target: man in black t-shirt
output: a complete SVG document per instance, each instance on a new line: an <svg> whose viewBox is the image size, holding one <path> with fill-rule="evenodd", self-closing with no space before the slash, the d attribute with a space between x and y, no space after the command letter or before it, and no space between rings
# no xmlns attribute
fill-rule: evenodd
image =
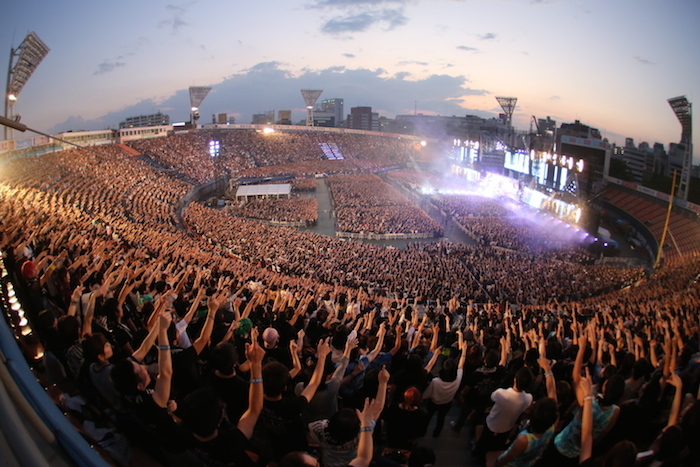
<svg viewBox="0 0 700 467"><path fill-rule="evenodd" d="M291 396L286 394L288 387L288 369L279 362L268 362L263 369L264 379L264 398L263 409L257 425L254 440L258 445L261 452L269 453L273 460L278 461L286 454L293 451L304 451L307 447L307 432L301 417L302 412L308 403L313 397L321 382L327 358L330 353L329 339L318 341L317 354L318 361L310 381L299 396Z"/></svg>
<svg viewBox="0 0 700 467"><path fill-rule="evenodd" d="M248 441L252 435L262 409L263 401L263 384L262 363L264 351L257 343L257 329L252 330L253 343L246 346L246 357L250 361L251 385L249 393L248 408L238 421L233 429L228 429L222 425L224 410L222 403L212 389L200 389L187 396L183 401L179 412L185 425L192 433L191 447L204 465L213 466L252 466L256 465L246 452Z"/></svg>

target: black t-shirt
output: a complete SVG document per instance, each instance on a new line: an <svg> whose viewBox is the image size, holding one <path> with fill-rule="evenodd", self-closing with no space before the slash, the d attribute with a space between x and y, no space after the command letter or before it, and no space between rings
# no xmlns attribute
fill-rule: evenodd
<svg viewBox="0 0 700 467"><path fill-rule="evenodd" d="M412 446L410 441L421 437L425 435L429 421L428 413L423 409L419 408L412 411L406 410L395 406L387 409L385 417L387 426L387 446L393 448L410 450Z"/></svg>
<svg viewBox="0 0 700 467"><path fill-rule="evenodd" d="M248 407L248 394L249 386L247 382L239 376L235 375L230 378L223 378L219 377L213 372L211 372L208 379L211 387L226 405L228 419L235 425Z"/></svg>
<svg viewBox="0 0 700 467"><path fill-rule="evenodd" d="M209 441L199 441L193 437L193 450L202 463L202 465L213 467L234 466L255 466L255 464L245 452L245 448L248 441L242 432L236 428L229 430L219 429L217 437Z"/></svg>
<svg viewBox="0 0 700 467"><path fill-rule="evenodd" d="M203 387L199 370L198 357L194 345L186 349L173 349L172 354L172 363L173 371L172 384L173 398L178 399L182 399L188 394L197 389Z"/></svg>
<svg viewBox="0 0 700 467"><path fill-rule="evenodd" d="M131 423L125 424L127 431L131 431L132 435L140 437L147 436L152 436L155 442L168 451L173 452L180 452L186 448L184 442L187 438L185 432L173 419L166 408L160 407L153 399L153 389L149 388L132 395L124 396L124 399L133 411L138 420L143 424L141 427L135 426Z"/></svg>
<svg viewBox="0 0 700 467"><path fill-rule="evenodd" d="M290 370L293 368L292 359L289 349L278 346L274 348L265 348L265 356L263 362L263 364L273 360L283 364Z"/></svg>
<svg viewBox="0 0 700 467"><path fill-rule="evenodd" d="M263 452L270 453L273 459L278 461L286 454L293 451L305 451L307 447L307 430L302 421L301 414L308 402L304 396L283 396L282 400L276 401L264 400L263 408L256 425L253 437Z"/></svg>
<svg viewBox="0 0 700 467"><path fill-rule="evenodd" d="M405 369L396 373L391 383L396 386L395 395L393 402L393 405L398 405L402 400L404 392L410 387L416 387L421 393L425 391L429 383L428 375L426 371L422 368L416 371L410 371Z"/></svg>
<svg viewBox="0 0 700 467"><path fill-rule="evenodd" d="M490 397L494 390L498 389L506 374L506 369L500 365L494 368L488 368L482 367L467 376L466 386L470 387L468 397L470 402L477 406L486 406L490 405L491 401Z"/></svg>

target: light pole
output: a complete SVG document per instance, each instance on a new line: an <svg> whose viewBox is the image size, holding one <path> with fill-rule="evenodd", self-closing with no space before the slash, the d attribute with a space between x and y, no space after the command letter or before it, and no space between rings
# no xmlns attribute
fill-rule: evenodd
<svg viewBox="0 0 700 467"><path fill-rule="evenodd" d="M17 121L20 119L14 116L14 105L22 89L35 70L50 50L39 38L34 32L30 32L19 46L11 49L8 68L8 73L5 94L4 98L5 102L5 109L4 118ZM8 140L8 135L11 136L11 126L6 125L4 129L4 139Z"/></svg>

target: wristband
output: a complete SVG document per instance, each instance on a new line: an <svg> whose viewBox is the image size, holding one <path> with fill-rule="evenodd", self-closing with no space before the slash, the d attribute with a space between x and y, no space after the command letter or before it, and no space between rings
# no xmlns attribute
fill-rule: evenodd
<svg viewBox="0 0 700 467"><path fill-rule="evenodd" d="M170 345L158 345L157 348L162 351L165 350L169 350L171 349Z"/></svg>
<svg viewBox="0 0 700 467"><path fill-rule="evenodd" d="M211 315L206 316L210 319L215 320L215 317L212 315Z"/></svg>
<svg viewBox="0 0 700 467"><path fill-rule="evenodd" d="M584 397L584 402L587 401L591 401L595 400L595 396L591 395L592 396L588 396Z"/></svg>
<svg viewBox="0 0 700 467"><path fill-rule="evenodd" d="M261 383L263 382L263 378L251 378L250 381L250 383Z"/></svg>
<svg viewBox="0 0 700 467"><path fill-rule="evenodd" d="M365 426L367 427L362 427L360 428L360 432L369 432L373 431L374 428L371 426Z"/></svg>
<svg viewBox="0 0 700 467"><path fill-rule="evenodd" d="M546 377L554 375L553 374L553 372L552 371L548 371L544 373L545 378Z"/></svg>

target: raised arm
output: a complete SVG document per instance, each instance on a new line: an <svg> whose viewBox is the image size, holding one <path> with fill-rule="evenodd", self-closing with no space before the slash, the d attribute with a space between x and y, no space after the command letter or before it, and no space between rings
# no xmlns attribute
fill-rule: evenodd
<svg viewBox="0 0 700 467"><path fill-rule="evenodd" d="M76 316L78 308L84 289L83 285L78 285L73 291L71 296L71 300L66 314L69 316Z"/></svg>
<svg viewBox="0 0 700 467"><path fill-rule="evenodd" d="M547 392L547 397L551 398L557 401L556 382L551 369L551 362L546 357L546 347L545 340L541 336L539 346L539 352L540 356L537 362L544 372L546 386Z"/></svg>
<svg viewBox="0 0 700 467"><path fill-rule="evenodd" d="M579 381L576 387L577 398L579 399L582 406L581 445L579 460L579 464L581 464L592 456L593 444L593 405L595 398L593 394L593 386L589 373L584 377L579 377Z"/></svg>
<svg viewBox="0 0 700 467"><path fill-rule="evenodd" d="M668 381L670 385L674 386L675 392L667 425L667 428L677 424L680 412L680 410L683 393L682 394L683 385L682 381L679 375L675 373L672 373Z"/></svg>
<svg viewBox="0 0 700 467"><path fill-rule="evenodd" d="M467 350L467 345L463 338L463 334L461 330L457 331L458 339L458 347L461 353L460 358L458 364L458 369L463 369L466 360Z"/></svg>
<svg viewBox="0 0 700 467"><path fill-rule="evenodd" d="M206 295L206 289L202 286L198 291L198 292L189 310L186 315L181 319L189 325L199 307L201 300L203 300Z"/></svg>
<svg viewBox="0 0 700 467"><path fill-rule="evenodd" d="M224 290L223 292L217 293L208 299L208 312L205 323L199 336L193 344L196 352L199 355L205 347L209 344L215 320L216 314L228 291Z"/></svg>
<svg viewBox="0 0 700 467"><path fill-rule="evenodd" d="M357 450L357 457L352 460L348 465L351 467L369 467L373 457L373 429L372 422L374 413L376 413L378 405L378 401L366 399L362 413L358 411L358 416L361 426L360 431L359 442Z"/></svg>
<svg viewBox="0 0 700 467"><path fill-rule="evenodd" d="M172 374L172 365L171 354L167 331L172 320L172 314L161 310L159 317L158 346L158 375L156 379L154 392L152 394L154 402L159 406L165 408L170 397Z"/></svg>
<svg viewBox="0 0 700 467"><path fill-rule="evenodd" d="M258 331L255 327L251 332L252 344L246 344L246 352L247 361L250 362L250 380L249 401L248 408L239 420L237 427L249 440L253 433L253 431L263 407L263 396L262 361L266 352L258 345L257 338Z"/></svg>
<svg viewBox="0 0 700 467"><path fill-rule="evenodd" d="M382 349L386 332L385 324L382 323L377 334L378 339L375 347L367 356L370 363L377 358Z"/></svg>
<svg viewBox="0 0 700 467"><path fill-rule="evenodd" d="M330 346L329 344L330 338L326 338L325 340L320 340L317 349L317 356L318 360L313 374L308 385L304 389L300 395L304 397L309 401L313 398L322 380L326 361L326 358L330 352Z"/></svg>
<svg viewBox="0 0 700 467"><path fill-rule="evenodd" d="M302 365L300 359L299 360L298 347L296 340L290 340L289 345L289 351L292 359L293 367L289 372L289 377L293 379L300 373L302 369Z"/></svg>
<svg viewBox="0 0 700 467"><path fill-rule="evenodd" d="M340 361L337 367L332 376L332 378L337 379L342 379L345 373L347 366L349 362L349 358L351 354L353 349L357 347L358 343L358 339L356 338L347 339L345 345L344 352Z"/></svg>
<svg viewBox="0 0 700 467"><path fill-rule="evenodd" d="M141 363L156 341L159 334L160 322L158 318L163 300L156 301L156 307L149 321L153 318L155 324L150 329L148 334L138 349L132 354L132 358Z"/></svg>
<svg viewBox="0 0 700 467"><path fill-rule="evenodd" d="M434 352L429 362L426 364L425 369L427 373L431 373L432 370L442 350L442 347L438 347Z"/></svg>
<svg viewBox="0 0 700 467"><path fill-rule="evenodd" d="M377 391L376 397L377 405L375 413L373 415L373 420L378 420L381 415L381 413L385 406L386 398L387 394L388 382L390 378L390 374L384 365L378 376L379 384Z"/></svg>
<svg viewBox="0 0 700 467"><path fill-rule="evenodd" d="M583 362L587 346L587 338L584 333L584 335L580 336L578 340L579 344L579 347L573 370L572 378L574 387L578 387L581 381L581 373L583 365Z"/></svg>

